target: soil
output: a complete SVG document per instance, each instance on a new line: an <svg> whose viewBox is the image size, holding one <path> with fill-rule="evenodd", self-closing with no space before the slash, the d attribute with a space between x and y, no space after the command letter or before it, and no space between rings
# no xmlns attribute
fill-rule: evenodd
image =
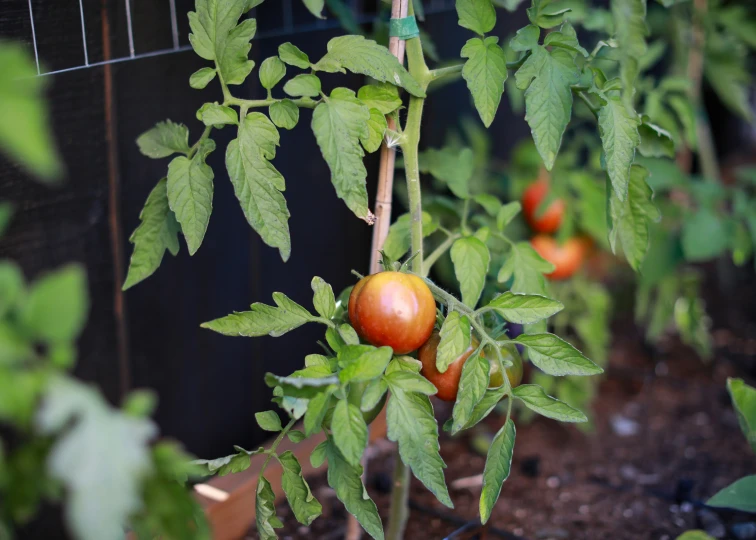
<svg viewBox="0 0 756 540"><path fill-rule="evenodd" d="M740 376L753 383L756 340L735 337L732 330L714 332L717 349L714 361L706 365L678 341L668 343L663 351L645 349L642 337L624 326L613 349L610 365L594 405L595 433L585 433L575 427L540 418L528 424L519 422L512 470L484 534L476 523L480 487L470 477L482 472L485 458L472 450L470 434L454 438L442 434L441 453L448 466L446 476L455 506L454 511L445 508L414 478L410 497L412 510L405 538L415 540L451 538L598 539L673 539L686 530L704 528L725 538L750 538L734 535L732 525L756 520L752 514L706 510L701 502L741 476L754 473L756 461L740 431L725 388L727 376ZM307 528L297 524L285 503L277 509L286 526L278 532L282 539L343 539L347 516L322 476L310 479L311 488L324 506L324 515ZM377 455L370 460L367 486L386 524L389 502L390 476L393 463L390 442L372 449ZM436 414L442 421L452 412L449 408L436 401ZM493 414L487 421L492 434L504 420ZM735 329L740 336L755 335L750 325ZM459 489L450 487L461 478L474 485Z"/></svg>

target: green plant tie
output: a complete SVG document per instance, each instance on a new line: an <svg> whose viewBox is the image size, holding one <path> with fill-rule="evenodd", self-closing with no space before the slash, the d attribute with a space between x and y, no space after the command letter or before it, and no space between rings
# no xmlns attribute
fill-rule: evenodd
<svg viewBox="0 0 756 540"><path fill-rule="evenodd" d="M397 37L402 40L407 40L419 36L419 29L414 15L403 18L394 18L390 19L390 24L389 35L392 37Z"/></svg>

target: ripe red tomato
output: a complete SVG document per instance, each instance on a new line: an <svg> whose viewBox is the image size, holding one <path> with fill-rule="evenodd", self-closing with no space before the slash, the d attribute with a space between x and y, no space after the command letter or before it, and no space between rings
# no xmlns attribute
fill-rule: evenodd
<svg viewBox="0 0 756 540"><path fill-rule="evenodd" d="M546 275L549 279L556 280L561 280L569 278L579 270L583 263L586 252L586 242L579 238L570 238L563 245L559 245L556 240L552 237L544 235L539 235L530 240L532 247L546 260L550 262L555 266L555 270L551 273Z"/></svg>
<svg viewBox="0 0 756 540"><path fill-rule="evenodd" d="M387 271L364 277L354 287L350 296L348 310L351 324L362 339L375 346L390 346L396 354L405 354L415 350L427 341L433 330L436 319L436 305L432 293L423 280L416 276L399 272Z"/></svg>
<svg viewBox="0 0 756 540"><path fill-rule="evenodd" d="M456 401L462 369L464 364L478 346L478 340L473 338L471 344L466 351L450 364L444 373L439 372L436 366L437 349L440 342L440 336L439 332L434 332L429 339L419 350L419 358L422 364L421 372L438 390L436 396L440 399L446 401ZM518 353L512 353L508 348L502 348L501 351L505 359L513 361L513 366L506 368L506 373L512 387L518 386L522 380L523 370L523 363ZM489 374L489 388L496 388L503 384L503 377L496 363L492 361Z"/></svg>
<svg viewBox="0 0 756 540"><path fill-rule="evenodd" d="M526 220L534 231L541 233L553 233L557 231L561 225L565 209L565 202L560 199L553 200L542 213L538 213L539 206L549 191L549 186L547 180L543 179L539 179L528 187L523 194L522 200L523 214Z"/></svg>

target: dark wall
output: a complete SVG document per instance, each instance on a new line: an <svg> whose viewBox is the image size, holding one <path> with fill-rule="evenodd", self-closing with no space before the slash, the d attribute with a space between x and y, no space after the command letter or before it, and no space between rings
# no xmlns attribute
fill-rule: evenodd
<svg viewBox="0 0 756 540"><path fill-rule="evenodd" d="M281 129L281 147L274 162L287 180L286 196L291 213L292 257L286 265L247 225L224 169L224 152L233 130L213 132L218 147L208 160L215 172L214 209L206 238L198 253L190 258L184 245L178 257L166 256L157 274L123 294L119 288L132 250L127 241L150 189L165 174L169 159L153 161L139 154L134 139L156 122L168 118L189 125L192 141L202 132L194 112L204 102L219 99L216 83L201 92L188 87L188 75L207 63L188 50L67 72L50 77L54 129L69 172L64 185L54 190L37 184L0 157L0 190L3 199L15 201L20 209L7 235L0 240L0 256L17 259L30 277L69 261L82 261L88 269L92 302L89 324L81 339L77 375L99 384L112 402L119 402L124 389L146 387L156 390L160 397L157 419L164 434L180 439L191 451L206 458L226 454L234 443L250 447L266 437L254 424L254 412L270 408L270 392L261 381L265 372L287 373L301 366L304 355L318 350L315 341L323 336L321 327L305 327L292 333L290 339L224 337L199 328L200 323L247 307L254 301L270 302L272 291L282 291L305 306L311 306L310 279L318 274L339 290L354 281L349 270L366 271L371 230L336 199L327 168L309 128L311 113L303 110L299 125L289 133ZM48 71L83 65L80 18L77 0L33 0L39 54ZM123 1L84 0L89 63L129 55L129 44ZM131 0L135 54L173 47L168 1ZM441 88L428 104L424 127L428 144L442 144L446 131L461 114L475 115L463 82ZM328 39L341 32L332 29L254 40L252 56L257 62L276 53L278 43L289 40L317 57L325 52ZM443 57L456 58L469 33L459 30L453 11L430 16L427 24ZM27 0L0 0L0 36L30 41L31 33ZM492 131L496 152L503 159L514 141L528 133L525 121L512 115L505 98ZM267 2L258 9L259 34L270 33L285 23L280 2ZM185 14L194 2L177 0L179 44L186 47L189 29ZM234 88L237 95L263 97L255 71L245 86ZM326 85L360 86L362 79L356 76L327 77ZM295 25L313 20L296 0L290 21ZM367 159L369 190L372 199L377 169L376 154ZM500 24L502 39L523 24L520 15Z"/></svg>

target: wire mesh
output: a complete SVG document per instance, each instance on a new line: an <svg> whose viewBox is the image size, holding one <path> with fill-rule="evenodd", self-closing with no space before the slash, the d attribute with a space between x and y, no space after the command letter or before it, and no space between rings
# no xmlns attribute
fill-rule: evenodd
<svg viewBox="0 0 756 540"><path fill-rule="evenodd" d="M126 20L126 28L128 40L128 55L99 61L91 61L88 47L84 5L83 0L78 0L83 63L53 70L41 71L34 10L32 0L28 0L31 33L30 37L39 76L46 76L122 62L185 52L191 50L187 37L180 36L176 0L159 0L169 2L172 47L139 52L141 48L135 43L134 24L134 15L132 11L132 0L122 0L117 7L123 10ZM255 39L261 39L300 34L337 28L341 24L334 16L324 20L312 18L310 22L294 23L294 3L301 0L279 0L282 11L281 24L277 27L261 30ZM372 21L377 13L363 10L361 0L346 0L357 23L364 24ZM454 0L425 0L425 13L431 14L454 9Z"/></svg>

